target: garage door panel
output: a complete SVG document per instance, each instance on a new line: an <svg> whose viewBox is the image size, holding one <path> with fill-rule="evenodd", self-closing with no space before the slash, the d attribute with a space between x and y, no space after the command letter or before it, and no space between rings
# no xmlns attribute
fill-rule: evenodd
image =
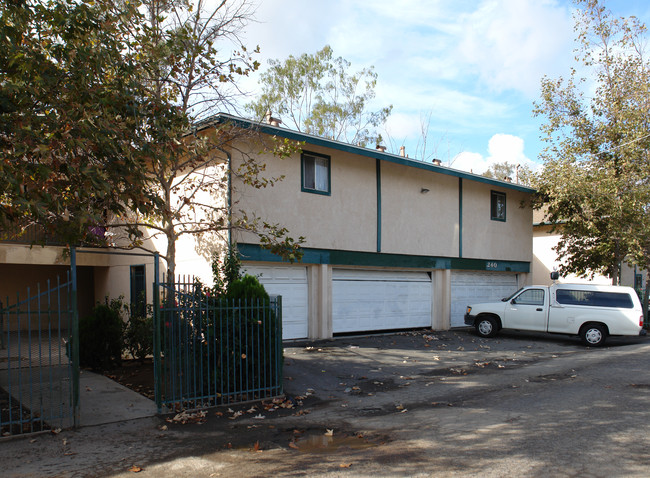
<svg viewBox="0 0 650 478"><path fill-rule="evenodd" d="M405 328L425 327L431 325L431 278L427 273L409 272L364 271L337 269L333 270L332 294L333 333L382 330Z"/></svg>
<svg viewBox="0 0 650 478"><path fill-rule="evenodd" d="M308 288L306 267L258 266L244 266L241 271L257 277L271 296L282 296L282 313L283 339L293 339L306 338L308 334Z"/></svg>
<svg viewBox="0 0 650 478"><path fill-rule="evenodd" d="M517 290L517 276L514 274L503 273L485 272L452 271L451 284L451 326L454 327L464 326L464 316L467 305L474 303L497 301L508 296Z"/></svg>

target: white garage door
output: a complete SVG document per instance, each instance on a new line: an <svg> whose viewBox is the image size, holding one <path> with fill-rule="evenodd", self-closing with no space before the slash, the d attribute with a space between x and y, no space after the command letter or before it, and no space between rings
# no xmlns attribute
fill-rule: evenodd
<svg viewBox="0 0 650 478"><path fill-rule="evenodd" d="M508 296L517 290L517 278L515 274L511 273L479 272L452 271L451 280L451 327L465 326L464 321L464 316L467 305L474 303L496 301Z"/></svg>
<svg viewBox="0 0 650 478"><path fill-rule="evenodd" d="M244 265L242 271L246 273L257 276L270 296L282 295L283 339L293 339L306 338L308 334L308 296L307 273L306 267L274 266L264 266Z"/></svg>
<svg viewBox="0 0 650 478"><path fill-rule="evenodd" d="M360 271L354 270L334 269L332 287L332 316L334 333L425 327L431 327L432 301L432 288L431 277L425 272Z"/></svg>

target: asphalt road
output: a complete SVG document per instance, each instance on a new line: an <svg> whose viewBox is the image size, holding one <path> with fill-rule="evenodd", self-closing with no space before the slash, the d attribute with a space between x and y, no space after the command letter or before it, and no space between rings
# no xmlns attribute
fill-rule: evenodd
<svg viewBox="0 0 650 478"><path fill-rule="evenodd" d="M174 419L174 415L1 441L2 476L172 476L176 477L323 476L526 476L583 477L650 476L650 368L650 338L611 339L607 348L587 349L576 338L512 332L493 339L480 339L468 330L447 332L420 332L297 344L285 347L285 389L290 398L281 402L215 409Z"/></svg>

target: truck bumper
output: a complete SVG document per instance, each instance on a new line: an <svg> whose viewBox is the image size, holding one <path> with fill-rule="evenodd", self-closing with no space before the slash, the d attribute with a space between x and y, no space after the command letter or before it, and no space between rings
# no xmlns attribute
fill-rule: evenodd
<svg viewBox="0 0 650 478"><path fill-rule="evenodd" d="M474 326L475 322L475 316L467 314L465 314L464 317L464 323L469 326Z"/></svg>

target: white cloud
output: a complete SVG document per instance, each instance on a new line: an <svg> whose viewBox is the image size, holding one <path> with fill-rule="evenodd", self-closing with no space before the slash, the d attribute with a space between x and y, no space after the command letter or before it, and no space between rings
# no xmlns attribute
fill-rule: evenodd
<svg viewBox="0 0 650 478"><path fill-rule="evenodd" d="M490 139L488 143L488 155L485 156L479 153L471 152L462 152L454 158L451 163L451 167L477 174L483 174L492 164L508 162L510 164L526 166L535 171L541 166L524 155L524 140L516 136L505 134L495 134Z"/></svg>
<svg viewBox="0 0 650 478"><path fill-rule="evenodd" d="M545 74L553 76L565 70L572 58L573 23L568 7L553 0L485 0L477 10L462 16L463 29L466 33L459 46L458 52L465 61L477 69L476 73L495 91L514 89L532 97L538 95L540 78Z"/></svg>
<svg viewBox="0 0 650 478"><path fill-rule="evenodd" d="M480 174L487 170L487 162L483 155L478 153L466 152L462 152L450 161L450 167L461 170L478 174Z"/></svg>

